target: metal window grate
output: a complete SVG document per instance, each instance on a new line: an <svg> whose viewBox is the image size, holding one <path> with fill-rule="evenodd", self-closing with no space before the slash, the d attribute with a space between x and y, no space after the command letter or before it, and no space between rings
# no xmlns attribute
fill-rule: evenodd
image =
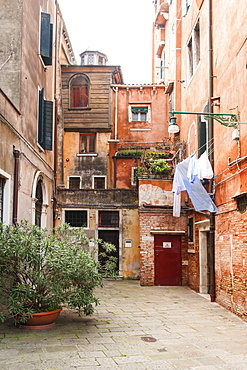
<svg viewBox="0 0 247 370"><path fill-rule="evenodd" d="M65 222L69 224L73 227L87 227L87 211L77 210L79 211L73 210L75 211L65 211Z"/></svg>
<svg viewBox="0 0 247 370"><path fill-rule="evenodd" d="M119 212L117 211L99 211L99 227L119 227Z"/></svg>
<svg viewBox="0 0 247 370"><path fill-rule="evenodd" d="M79 189L80 187L80 177L70 177L69 180L69 189Z"/></svg>
<svg viewBox="0 0 247 370"><path fill-rule="evenodd" d="M244 213L246 211L247 207L247 196L246 194L237 198L237 208L240 213Z"/></svg>
<svg viewBox="0 0 247 370"><path fill-rule="evenodd" d="M95 177L94 180L94 189L105 189L105 177Z"/></svg>

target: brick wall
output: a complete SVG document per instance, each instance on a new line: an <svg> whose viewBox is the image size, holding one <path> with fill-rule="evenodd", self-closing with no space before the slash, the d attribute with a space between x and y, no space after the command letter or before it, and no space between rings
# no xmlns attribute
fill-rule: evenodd
<svg viewBox="0 0 247 370"><path fill-rule="evenodd" d="M219 207L219 212L216 216L215 252L216 276L216 301L240 316L247 317L247 234L246 212L242 214L236 210L236 202L233 200Z"/></svg>
<svg viewBox="0 0 247 370"><path fill-rule="evenodd" d="M155 283L154 249L154 235L149 232L152 230L162 230L177 231L179 236L179 232L187 231L187 217L183 213L179 219L172 216L172 211L168 210L155 209L147 211L143 209L140 210L140 283L142 285L154 285ZM182 285L187 285L188 281L187 270L188 272L187 233L181 235L181 259L182 281Z"/></svg>

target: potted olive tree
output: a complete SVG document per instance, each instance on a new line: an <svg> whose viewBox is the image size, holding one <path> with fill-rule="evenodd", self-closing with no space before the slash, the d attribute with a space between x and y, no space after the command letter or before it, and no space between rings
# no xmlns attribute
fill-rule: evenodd
<svg viewBox="0 0 247 370"><path fill-rule="evenodd" d="M0 320L5 321L7 311L14 319L14 323L27 328L41 328L41 317L44 312L47 317L45 327L53 327L55 318L60 312L63 304L75 310L80 314L90 315L94 312L94 308L99 302L94 293L94 287L102 286L104 276L114 273L116 266L114 258L110 256L107 262L102 267L95 256L96 252L90 245L89 240L81 228L75 229L66 224L58 227L52 233L24 221L16 226L0 225ZM103 243L106 256L116 247L107 243ZM95 245L102 241L94 239ZM38 317L38 323L34 322L35 317Z"/></svg>

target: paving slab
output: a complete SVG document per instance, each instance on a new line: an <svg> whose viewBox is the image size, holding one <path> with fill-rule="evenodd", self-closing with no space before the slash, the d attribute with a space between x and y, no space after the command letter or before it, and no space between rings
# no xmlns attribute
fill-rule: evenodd
<svg viewBox="0 0 247 370"><path fill-rule="evenodd" d="M186 287L163 287L157 286L141 287L139 281L125 280L106 280L103 288L96 289L96 294L101 303L97 306L94 314L89 317L84 316L78 317L75 312L64 308L55 327L44 330L22 330L14 326L11 317L0 327L0 370L48 370L93 369L146 370L159 369L224 370L247 370L247 323L214 302L210 301Z"/></svg>

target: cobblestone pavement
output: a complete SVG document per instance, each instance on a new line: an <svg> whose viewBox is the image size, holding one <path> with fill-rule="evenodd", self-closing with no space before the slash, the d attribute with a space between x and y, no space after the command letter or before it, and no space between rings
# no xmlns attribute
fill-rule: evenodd
<svg viewBox="0 0 247 370"><path fill-rule="evenodd" d="M247 323L218 305L209 301L186 287L141 287L138 281L106 281L103 289L97 289L97 296L102 300L93 316L78 318L74 312L64 309L54 328L36 331L19 329L13 326L11 321L1 324L0 335L0 370L54 369L64 370L76 369L80 370L99 369L119 369L124 370L131 369L187 369L210 370L216 369L247 370Z"/></svg>

